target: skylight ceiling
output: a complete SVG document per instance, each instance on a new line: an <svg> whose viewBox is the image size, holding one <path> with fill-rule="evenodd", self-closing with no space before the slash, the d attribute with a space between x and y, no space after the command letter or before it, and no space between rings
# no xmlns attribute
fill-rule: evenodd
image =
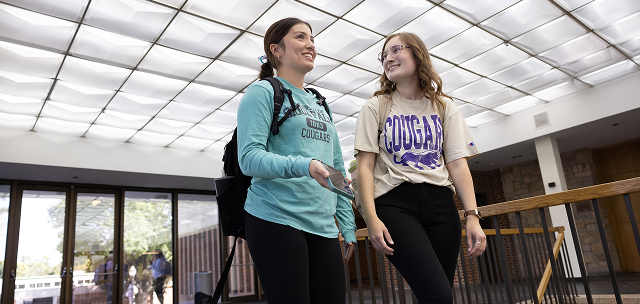
<svg viewBox="0 0 640 304"><path fill-rule="evenodd" d="M315 68L304 80L323 93L333 109L346 161L352 157L352 137L355 120L362 104L375 91L382 68L376 59L386 35L400 31L414 32L422 38L432 54L434 66L443 79L444 92L453 97L470 127L479 127L487 123L640 70L640 1L634 0L430 0L331 0L226 0L0 0L0 128L47 133L219 153L236 125L237 106L244 89L257 78L260 63L256 58L263 55L262 38L271 22L291 15L307 21L313 26L318 53Z"/></svg>

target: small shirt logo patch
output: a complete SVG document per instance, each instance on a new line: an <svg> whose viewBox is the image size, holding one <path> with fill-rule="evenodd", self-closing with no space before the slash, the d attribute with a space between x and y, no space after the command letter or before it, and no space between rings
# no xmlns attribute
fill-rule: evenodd
<svg viewBox="0 0 640 304"><path fill-rule="evenodd" d="M476 145L475 144L474 142L470 142L469 145L470 146L472 147Z"/></svg>

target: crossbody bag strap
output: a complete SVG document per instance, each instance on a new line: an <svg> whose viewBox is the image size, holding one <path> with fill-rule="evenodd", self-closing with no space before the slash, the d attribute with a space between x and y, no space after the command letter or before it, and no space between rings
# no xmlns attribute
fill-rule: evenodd
<svg viewBox="0 0 640 304"><path fill-rule="evenodd" d="M392 102L392 98L388 98L385 96L378 95L378 112L379 120L378 135L380 136L381 134L384 129L384 125L388 116L389 116L391 110Z"/></svg>
<svg viewBox="0 0 640 304"><path fill-rule="evenodd" d="M235 237L234 244L230 254L228 258L224 269L219 280L211 300L210 304L218 303L224 288L224 286L227 280L230 269L235 253L238 237Z"/></svg>

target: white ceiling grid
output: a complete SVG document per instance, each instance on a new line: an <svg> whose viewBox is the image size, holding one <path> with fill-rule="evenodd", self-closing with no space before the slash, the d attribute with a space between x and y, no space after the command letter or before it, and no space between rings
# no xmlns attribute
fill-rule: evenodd
<svg viewBox="0 0 640 304"><path fill-rule="evenodd" d="M235 128L238 103L246 87L257 79L260 63L257 57L263 55L262 40L269 25L279 19L292 16L308 21L313 27L318 54L314 70L305 76L305 83L323 92L333 110L345 161L352 159L355 119L363 103L379 86L377 81L383 70L376 59L386 35L401 31L415 32L430 49L434 66L443 79L443 91L453 97L470 127L475 127L632 73L640 71L640 2L636 0L430 0L229 0L223 1L189 0L0 0L0 128L4 128L219 153Z"/></svg>

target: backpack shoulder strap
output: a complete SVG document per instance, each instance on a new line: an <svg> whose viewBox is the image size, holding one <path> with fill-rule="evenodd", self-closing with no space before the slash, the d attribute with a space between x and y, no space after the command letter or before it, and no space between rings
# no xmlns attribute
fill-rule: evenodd
<svg viewBox="0 0 640 304"><path fill-rule="evenodd" d="M332 121L333 121L331 113L329 108L326 102L326 98L321 95L317 90L313 88L307 87L306 89L313 93L316 97L318 99L317 103L320 105L322 105Z"/></svg>
<svg viewBox="0 0 640 304"><path fill-rule="evenodd" d="M389 115L391 110L392 100L392 98L387 98L389 97L379 95L378 98L378 111L379 121L378 134L380 135L382 132L386 119Z"/></svg>
<svg viewBox="0 0 640 304"><path fill-rule="evenodd" d="M285 88L282 84L277 78L273 77L267 77L262 79L268 81L271 85L274 91L274 109L272 122L271 127L271 131L273 135L277 135L279 132L279 127L299 106L294 103L291 90ZM287 111L282 119L278 120L278 116L282 108L283 102L284 104L285 93L288 97L291 105L291 108Z"/></svg>

